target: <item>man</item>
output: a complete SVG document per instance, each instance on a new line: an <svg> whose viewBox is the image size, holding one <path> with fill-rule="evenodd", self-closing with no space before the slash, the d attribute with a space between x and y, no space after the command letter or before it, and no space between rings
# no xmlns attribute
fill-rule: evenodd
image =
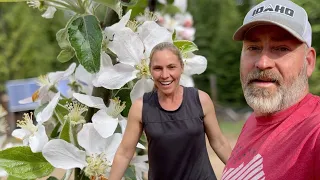
<svg viewBox="0 0 320 180"><path fill-rule="evenodd" d="M320 98L309 93L308 80L314 70L316 58L315 49L311 47L312 32L306 11L299 6L288 0L269 0L261 3L251 9L246 16L242 26L234 33L234 40L243 41L240 68L240 77L245 98L254 111L245 124L240 135L237 143L225 167L222 179L237 179L304 180L320 179Z"/></svg>

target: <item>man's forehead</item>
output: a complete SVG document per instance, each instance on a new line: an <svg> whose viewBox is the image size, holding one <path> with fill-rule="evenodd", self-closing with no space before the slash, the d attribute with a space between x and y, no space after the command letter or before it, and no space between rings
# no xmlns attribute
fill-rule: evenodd
<svg viewBox="0 0 320 180"><path fill-rule="evenodd" d="M274 41L279 41L292 40L296 39L293 35L284 29L278 26L274 25L261 25L252 28L246 32L244 39L244 41L259 41L263 38L268 38Z"/></svg>

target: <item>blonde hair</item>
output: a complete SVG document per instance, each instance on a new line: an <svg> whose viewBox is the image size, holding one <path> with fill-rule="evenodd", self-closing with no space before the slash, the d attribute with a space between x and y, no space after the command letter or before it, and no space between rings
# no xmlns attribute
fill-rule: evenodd
<svg viewBox="0 0 320 180"><path fill-rule="evenodd" d="M154 53L159 52L157 51L168 50L178 57L178 59L180 62L181 67L182 67L183 69L184 65L181 53L180 52L179 48L176 47L173 43L167 42L164 42L157 44L152 50L150 54L150 57L149 68L151 72L151 64ZM154 85L153 90L156 90L157 88L155 84Z"/></svg>
<svg viewBox="0 0 320 180"><path fill-rule="evenodd" d="M168 42L163 42L158 44L152 49L152 50L150 54L150 60L149 67L151 66L152 58L155 52L161 51L164 50L168 50L178 57L178 58L180 62L181 67L184 67L184 62L183 64L182 56L179 49L172 43Z"/></svg>

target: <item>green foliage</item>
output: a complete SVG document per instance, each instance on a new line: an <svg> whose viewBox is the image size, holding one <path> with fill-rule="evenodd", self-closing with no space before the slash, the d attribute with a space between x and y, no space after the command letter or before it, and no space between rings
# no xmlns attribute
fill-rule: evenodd
<svg viewBox="0 0 320 180"><path fill-rule="evenodd" d="M19 178L12 176L8 176L7 180L27 180L25 179Z"/></svg>
<svg viewBox="0 0 320 180"><path fill-rule="evenodd" d="M52 20L48 20L41 17L41 12L40 12L29 7L24 3L1 3L0 10L0 87L0 91L4 91L4 85L7 80L19 79L36 77L42 74L64 68L68 66L68 64L62 64L58 62L55 57L58 55L59 51L54 35L61 26L63 26L64 20L63 14L56 13L58 18Z"/></svg>
<svg viewBox="0 0 320 180"><path fill-rule="evenodd" d="M209 75L214 74L217 79L217 88L218 96L216 97L219 103L226 104L232 106L241 106L246 105L242 92L239 76L239 65L241 46L241 42L233 42L232 37L234 32L242 23L243 18L238 8L235 3L235 0L226 0L222 1L218 0L203 0L199 1L190 1L188 6L190 11L193 16L196 29L195 43L198 47L199 51L195 53L206 57L208 61L208 66L206 71L202 74L193 77L198 88L205 91L210 94L211 89L209 79Z"/></svg>
<svg viewBox="0 0 320 180"><path fill-rule="evenodd" d="M313 33L312 38L312 45L318 53L319 54L320 50L320 21L319 16L320 18L320 13L318 9L320 8L320 0L298 0L300 1L295 2L303 7L304 7L308 14L310 23L311 23ZM315 94L320 95L320 85L319 81L320 77L320 65L319 60L320 62L320 57L319 55L317 57L317 61L315 69L310 79L309 78L309 83L310 91Z"/></svg>
<svg viewBox="0 0 320 180"><path fill-rule="evenodd" d="M48 163L41 153L33 153L30 148L31 147L14 147L1 151L0 152L0 167L6 170L6 171L10 176L14 176L15 178L28 179L34 179L46 176L53 172L54 168L50 163Z"/></svg>
<svg viewBox="0 0 320 180"><path fill-rule="evenodd" d="M100 27L99 22L95 16L91 15L86 15L88 16L83 16L76 19L72 22L68 28L69 41L76 52L76 55L80 63L88 72L93 73L97 73L100 68L100 53L102 41L102 32Z"/></svg>
<svg viewBox="0 0 320 180"><path fill-rule="evenodd" d="M72 133L70 120L65 120L64 124L60 133L59 139L62 139L66 141L67 142L72 143L73 136Z"/></svg>
<svg viewBox="0 0 320 180"><path fill-rule="evenodd" d="M125 180L137 180L135 175L135 171L134 167L130 166L126 169L125 174Z"/></svg>
<svg viewBox="0 0 320 180"><path fill-rule="evenodd" d="M185 54L193 52L198 50L197 46L196 45L196 44L191 41L185 40L176 40L175 42L174 40L174 45L179 48L182 54Z"/></svg>

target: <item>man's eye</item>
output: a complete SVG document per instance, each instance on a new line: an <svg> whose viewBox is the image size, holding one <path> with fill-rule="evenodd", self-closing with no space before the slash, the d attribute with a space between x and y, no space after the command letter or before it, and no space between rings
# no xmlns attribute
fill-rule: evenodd
<svg viewBox="0 0 320 180"><path fill-rule="evenodd" d="M277 47L273 48L273 50L283 52L289 51L289 48L285 47L281 46L283 47Z"/></svg>
<svg viewBox="0 0 320 180"><path fill-rule="evenodd" d="M255 46L251 46L247 48L249 51L257 51L261 49L260 47Z"/></svg>

